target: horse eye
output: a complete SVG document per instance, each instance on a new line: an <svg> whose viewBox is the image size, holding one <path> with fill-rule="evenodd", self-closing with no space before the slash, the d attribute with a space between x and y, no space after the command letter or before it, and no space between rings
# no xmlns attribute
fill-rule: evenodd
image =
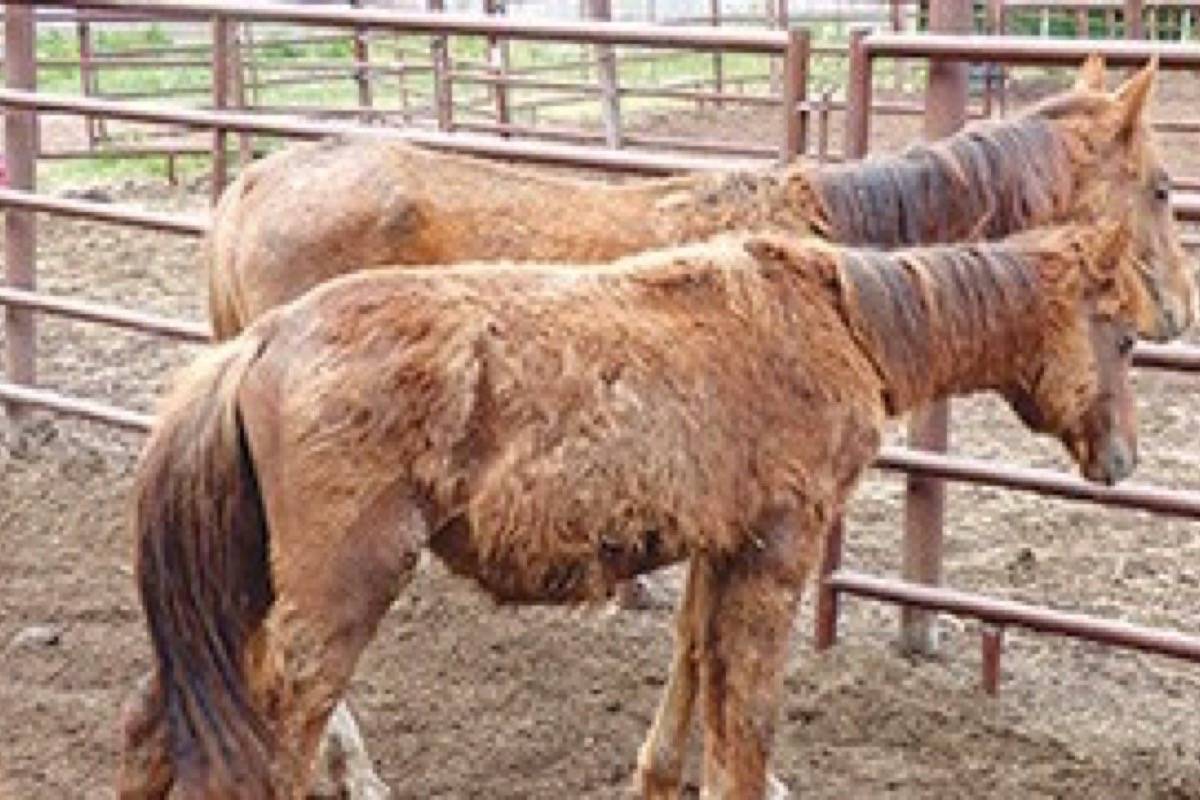
<svg viewBox="0 0 1200 800"><path fill-rule="evenodd" d="M1117 347L1119 354L1123 357L1129 355L1135 344L1135 337L1127 333L1121 335L1117 343Z"/></svg>

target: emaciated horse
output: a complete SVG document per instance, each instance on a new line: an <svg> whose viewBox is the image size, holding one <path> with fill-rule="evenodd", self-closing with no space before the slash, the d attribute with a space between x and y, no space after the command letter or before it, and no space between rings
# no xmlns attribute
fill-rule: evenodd
<svg viewBox="0 0 1200 800"><path fill-rule="evenodd" d="M429 266L492 260L594 264L662 246L705 239L719 232L768 229L815 234L834 241L883 247L998 238L1032 227L1066 221L1093 222L1104 216L1136 216L1135 235L1150 287L1164 297L1164 317L1141 335L1161 340L1174 336L1196 316L1194 267L1184 254L1170 216L1168 179L1142 117L1157 71L1152 63L1112 94L1103 91L1104 62L1094 57L1085 64L1074 90L1049 99L1013 119L975 124L943 141L845 166L821 167L805 163L772 170L636 181L618 185L555 177L464 157L435 153L393 140L363 137L294 146L249 167L223 194L207 244L211 318L217 338L229 338L266 310L295 298L317 284L350 271L379 266Z"/></svg>
<svg viewBox="0 0 1200 800"><path fill-rule="evenodd" d="M689 570L670 682L638 763L638 786L646 798L677 798L687 732L698 697L704 733L705 798L760 798L766 793L773 724L790 631L804 582L820 558L828 528L878 449L885 420L941 396L987 390L1002 393L1032 428L1059 437L1089 479L1113 483L1132 472L1137 454L1128 361L1138 320L1166 315L1161 296L1148 292L1125 225L1039 230L1008 242L879 254L771 234L729 237L596 266L367 271L332 282L274 312L198 361L171 394L142 457L136 485L137 578L157 666L126 712L121 796L160 797L174 784L185 797L300 797L319 738L379 620L411 576L425 547L503 602L570 603L603 599L619 580L686 558Z"/></svg>
<svg viewBox="0 0 1200 800"><path fill-rule="evenodd" d="M211 317L217 338L231 337L257 316L326 280L354 270L392 265L430 266L491 259L585 263L608 260L664 245L699 240L721 231L771 228L798 233L811 232L835 241L885 246L991 238L1056 221L1094 221L1107 216L1131 218L1147 290L1160 295L1159 318L1139 320L1140 335L1160 341L1175 336L1197 316L1194 267L1182 250L1170 210L1168 179L1143 116L1156 71L1151 64L1111 94L1104 91L1104 62L1093 57L1085 63L1074 90L1048 100L1013 119L977 124L946 140L854 164L824 168L802 163L778 170L639 181L617 186L548 176L478 160L434 153L392 140L364 138L338 140L292 147L249 167L223 196L208 243ZM337 750L358 739L348 712L338 716L346 722ZM374 780L367 768L359 779Z"/></svg>

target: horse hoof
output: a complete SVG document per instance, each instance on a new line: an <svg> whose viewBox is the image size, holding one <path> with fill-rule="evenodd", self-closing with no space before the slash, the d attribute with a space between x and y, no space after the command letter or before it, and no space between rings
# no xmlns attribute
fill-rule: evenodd
<svg viewBox="0 0 1200 800"><path fill-rule="evenodd" d="M641 577L620 583L614 593L612 606L615 610L630 611L647 611L673 608L674 604L666 588L647 577Z"/></svg>
<svg viewBox="0 0 1200 800"><path fill-rule="evenodd" d="M791 796L790 790L781 780L772 773L768 774L767 789L765 794L766 800L788 800Z"/></svg>
<svg viewBox="0 0 1200 800"><path fill-rule="evenodd" d="M344 702L335 707L318 750L312 784L307 796L309 800L389 800L391 791L375 772L354 718Z"/></svg>

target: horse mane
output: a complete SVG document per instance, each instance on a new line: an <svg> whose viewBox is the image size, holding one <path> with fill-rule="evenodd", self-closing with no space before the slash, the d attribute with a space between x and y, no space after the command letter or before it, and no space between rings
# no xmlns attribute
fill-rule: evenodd
<svg viewBox="0 0 1200 800"><path fill-rule="evenodd" d="M858 164L822 168L810 177L820 198L831 238L838 241L887 247L982 238L993 239L1061 217L1070 207L1074 182L1072 153L1051 120L1075 100L1069 95L1043 113L1036 111L1016 119L975 124L945 140L917 145L897 155L875 157Z"/></svg>
<svg viewBox="0 0 1200 800"><path fill-rule="evenodd" d="M985 375L1005 375L1029 344L1028 337L1036 336L1047 283L1044 276L1046 255L1057 252L1044 245L1045 234L1039 238L968 246L944 246L892 252L857 249L842 250L840 272L842 315L855 341L873 365L887 391L883 400L890 414L909 407L920 400L955 388L937 383L955 373L954 364L973 363L984 365Z"/></svg>

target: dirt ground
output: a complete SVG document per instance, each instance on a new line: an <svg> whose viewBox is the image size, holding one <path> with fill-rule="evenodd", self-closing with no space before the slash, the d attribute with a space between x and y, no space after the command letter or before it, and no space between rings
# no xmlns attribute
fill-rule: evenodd
<svg viewBox="0 0 1200 800"><path fill-rule="evenodd" d="M845 605L842 644L824 656L810 650L811 606L801 615L776 748L776 769L799 796L815 798L1200 798L1200 667L1012 630L1007 635L1001 695L989 700L978 687L978 625L945 618L940 657L915 663L895 651L895 609L851 599ZM615 798L625 796L636 750L665 678L671 641L669 610L610 613L557 609L500 609L431 562L389 615L358 671L351 694L380 773L400 798ZM126 510L138 438L95 425L37 415L23 428L4 422L0 472L0 798L39 799L111 797L118 705L151 661L132 584ZM956 587L1190 632L1200 626L1200 525L958 485L950 494L946 581ZM204 318L194 241L119 228L43 218L40 268L43 288L194 319ZM148 410L169 371L195 349L47 318L40 331L44 383ZM1200 490L1200 450L1195 449L1200 398L1195 379L1144 371L1137 375L1142 423L1142 482ZM1029 437L1001 404L985 398L955 404L954 450L975 456L1066 468L1057 445ZM873 472L852 504L847 564L884 575L897 572L902 482ZM714 113L653 123L657 129L703 128L708 137L774 135L769 118ZM128 184L106 188L115 198L162 209L203 207L203 186L181 190ZM1196 174L1194 149L1176 139L1167 143L1170 158L1183 174ZM1172 112L1200 97L1187 77L1163 94ZM882 126L875 144L900 143L914 136L914 124ZM679 584L674 570L658 580L669 589Z"/></svg>

